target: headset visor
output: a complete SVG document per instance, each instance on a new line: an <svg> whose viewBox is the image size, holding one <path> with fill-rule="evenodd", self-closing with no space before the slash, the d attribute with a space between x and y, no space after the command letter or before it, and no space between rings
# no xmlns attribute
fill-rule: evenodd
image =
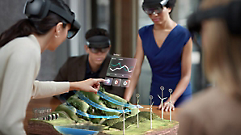
<svg viewBox="0 0 241 135"><path fill-rule="evenodd" d="M162 0L164 1L158 0L144 0L144 1L142 5L142 9L143 9L145 13L149 15L154 13L157 14L162 12L163 6L165 6L167 4L168 0Z"/></svg>
<svg viewBox="0 0 241 135"><path fill-rule="evenodd" d="M162 7L160 6L156 7L152 7L146 8L148 7L143 7L144 12L149 15L154 14L158 14L162 12Z"/></svg>
<svg viewBox="0 0 241 135"><path fill-rule="evenodd" d="M80 28L81 27L79 23L75 20L72 21L74 22L72 22L70 30L68 32L67 38L70 39L76 35ZM72 16L75 17L75 15L72 11Z"/></svg>
<svg viewBox="0 0 241 135"><path fill-rule="evenodd" d="M52 4L50 9L53 13L54 12L60 16L64 19L69 23L71 24L71 27L69 31L68 32L67 38L70 39L76 35L80 28L80 24L75 20L75 16L74 12L71 12L71 14L67 13L69 12L64 11L60 8L56 6L53 4Z"/></svg>

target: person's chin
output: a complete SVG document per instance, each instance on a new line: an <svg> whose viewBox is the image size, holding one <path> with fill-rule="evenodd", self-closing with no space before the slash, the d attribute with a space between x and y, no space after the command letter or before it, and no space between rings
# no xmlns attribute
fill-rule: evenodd
<svg viewBox="0 0 241 135"><path fill-rule="evenodd" d="M159 25L163 24L163 21L157 21L153 23L155 24L159 24Z"/></svg>
<svg viewBox="0 0 241 135"><path fill-rule="evenodd" d="M103 60L95 60L95 63L99 65L101 65L103 62Z"/></svg>
<svg viewBox="0 0 241 135"><path fill-rule="evenodd" d="M163 24L164 22L164 21L160 19L155 19L157 20L152 20L154 24Z"/></svg>

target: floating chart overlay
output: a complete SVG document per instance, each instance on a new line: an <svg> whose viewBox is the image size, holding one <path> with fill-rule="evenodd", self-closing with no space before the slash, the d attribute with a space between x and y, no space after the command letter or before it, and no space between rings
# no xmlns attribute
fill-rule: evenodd
<svg viewBox="0 0 241 135"><path fill-rule="evenodd" d="M112 57L112 58L109 65L106 76L114 77L125 78L130 78L134 70L136 63L136 59L132 58L115 57Z"/></svg>

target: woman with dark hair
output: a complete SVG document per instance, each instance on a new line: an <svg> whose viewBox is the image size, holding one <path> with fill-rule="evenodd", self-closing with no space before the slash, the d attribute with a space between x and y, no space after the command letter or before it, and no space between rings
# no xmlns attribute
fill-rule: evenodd
<svg viewBox="0 0 241 135"><path fill-rule="evenodd" d="M102 79L90 79L78 82L45 82L35 81L40 68L41 53L47 49L54 51L66 38L72 38L79 30L80 26L74 17L74 13L70 11L69 7L61 0L33 0L28 2L27 0L24 11L28 18L21 20L0 35L0 109L0 134L18 135L22 135L26 134L23 127L23 123L26 113L27 106L30 100L34 98L42 98L51 96L73 90L80 90L97 93L99 86L99 82L105 81Z"/></svg>
<svg viewBox="0 0 241 135"><path fill-rule="evenodd" d="M150 95L154 96L153 97L154 105L159 105L159 109L163 109L166 111L172 110L186 100L191 98L192 93L190 84L191 70L191 64L192 42L189 31L181 26L175 22L170 18L170 14L174 7L176 0L144 0L142 7L144 11L149 17L153 22L154 24L143 26L139 31L137 41L137 45L135 57L137 60L136 66L133 74L131 80L130 86L126 89L124 98L125 97L126 100L130 100L137 83L140 74L143 61L145 55L146 55L152 70L152 79ZM159 88L164 87L163 94L163 98L168 97L164 101L163 107L160 99L162 95L162 90ZM170 97L169 89L172 89L171 98Z"/></svg>

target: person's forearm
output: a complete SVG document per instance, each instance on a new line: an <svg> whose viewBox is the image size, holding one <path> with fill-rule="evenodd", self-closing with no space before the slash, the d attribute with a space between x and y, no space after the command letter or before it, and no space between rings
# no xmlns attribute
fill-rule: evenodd
<svg viewBox="0 0 241 135"><path fill-rule="evenodd" d="M174 91L172 95L172 101L174 101L175 102L183 93L186 89L190 81L191 75L191 67L192 63L191 60L192 48L192 44L191 37L185 46L184 46L183 50L181 66L181 78Z"/></svg>
<svg viewBox="0 0 241 135"><path fill-rule="evenodd" d="M70 82L69 92L70 91L75 90L79 90L80 88L79 87L79 83L84 81L79 81L81 82Z"/></svg>
<svg viewBox="0 0 241 135"><path fill-rule="evenodd" d="M186 89L189 83L190 79L190 77L188 76L186 76L182 78L181 79L177 85L175 90L174 91L172 95L172 99L171 100L175 102L183 93Z"/></svg>
<svg viewBox="0 0 241 135"><path fill-rule="evenodd" d="M70 88L70 83L68 82L62 82L46 81L37 81L37 79L34 83L33 91L32 94L32 98L36 99L40 98L44 98L60 94L68 92Z"/></svg>
<svg viewBox="0 0 241 135"><path fill-rule="evenodd" d="M130 89L132 88L127 88L125 91L124 95L124 99L128 101L130 101L131 98L134 91L134 88Z"/></svg>

